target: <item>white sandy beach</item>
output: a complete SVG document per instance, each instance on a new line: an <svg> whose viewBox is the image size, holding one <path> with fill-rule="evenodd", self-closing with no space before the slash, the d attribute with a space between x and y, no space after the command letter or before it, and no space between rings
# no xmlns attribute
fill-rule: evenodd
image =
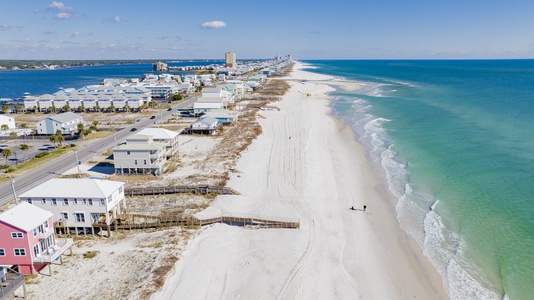
<svg viewBox="0 0 534 300"><path fill-rule="evenodd" d="M249 229L219 224L204 228L188 244L162 290L153 295L153 299L401 299L448 299L439 275L423 255L418 245L401 230L389 195L371 170L362 148L354 139L352 131L330 116L329 100L324 93L334 90L325 84L336 84L333 78L300 70L303 65L297 64L291 76L291 90L276 105L282 110L261 112L263 132L242 155L235 166L239 173L232 173L228 185L240 192L241 196L219 196L208 209L199 214L206 216L223 212L279 217L300 218L301 229ZM347 86L347 82L337 82L339 87L353 91L357 86ZM367 204L367 212L349 210L351 206L361 208Z"/></svg>

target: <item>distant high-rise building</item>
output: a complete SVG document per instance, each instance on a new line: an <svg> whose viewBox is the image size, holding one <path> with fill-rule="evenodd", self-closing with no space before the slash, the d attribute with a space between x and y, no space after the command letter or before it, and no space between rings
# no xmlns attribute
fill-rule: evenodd
<svg viewBox="0 0 534 300"><path fill-rule="evenodd" d="M225 61L226 67L227 67L231 68L236 67L236 54L231 52L227 52L225 55Z"/></svg>
<svg viewBox="0 0 534 300"><path fill-rule="evenodd" d="M152 66L153 71L164 72L168 70L168 65L166 63L162 62L156 62L158 63L154 63Z"/></svg>

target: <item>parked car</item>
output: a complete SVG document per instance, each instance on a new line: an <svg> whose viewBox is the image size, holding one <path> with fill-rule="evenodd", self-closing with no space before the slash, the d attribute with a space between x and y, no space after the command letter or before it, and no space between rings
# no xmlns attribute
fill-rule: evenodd
<svg viewBox="0 0 534 300"><path fill-rule="evenodd" d="M172 108L168 108L167 111L172 111Z"/></svg>
<svg viewBox="0 0 534 300"><path fill-rule="evenodd" d="M149 118L151 119L155 119L156 118L155 115L153 115Z"/></svg>
<svg viewBox="0 0 534 300"><path fill-rule="evenodd" d="M132 127L130 131L133 132L137 131L137 128L134 127L133 129Z"/></svg>

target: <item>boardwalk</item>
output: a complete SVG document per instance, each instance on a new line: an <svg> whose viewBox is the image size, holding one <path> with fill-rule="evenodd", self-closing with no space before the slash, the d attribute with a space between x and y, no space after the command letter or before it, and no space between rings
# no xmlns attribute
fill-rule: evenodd
<svg viewBox="0 0 534 300"><path fill-rule="evenodd" d="M201 219L193 216L184 216L180 214L155 215L139 214L121 214L115 219L111 220L110 230L125 229L132 229L155 228L174 226L203 226L218 223L224 223L233 226L238 226L256 228L282 228L299 229L300 225L300 220L296 218L281 218L258 216L235 214L228 214L215 217ZM93 224L94 227L107 228L105 220L101 220Z"/></svg>
<svg viewBox="0 0 534 300"><path fill-rule="evenodd" d="M239 195L239 193L233 189L228 187L216 187L205 185L200 186L176 186L156 187L134 188L128 188L124 190L125 195L130 196L139 196L148 195L167 194L186 193L207 194L230 195Z"/></svg>

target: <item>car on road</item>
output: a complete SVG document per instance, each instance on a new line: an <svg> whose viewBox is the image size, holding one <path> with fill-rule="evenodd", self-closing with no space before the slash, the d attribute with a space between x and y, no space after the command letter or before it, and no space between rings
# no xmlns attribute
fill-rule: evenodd
<svg viewBox="0 0 534 300"><path fill-rule="evenodd" d="M136 122L140 122L140 119L137 119Z"/></svg>
<svg viewBox="0 0 534 300"><path fill-rule="evenodd" d="M153 115L149 118L151 119L155 119L156 118L155 115Z"/></svg>
<svg viewBox="0 0 534 300"><path fill-rule="evenodd" d="M133 132L137 131L137 128L134 127L133 129L132 127L130 131Z"/></svg>
<svg viewBox="0 0 534 300"><path fill-rule="evenodd" d="M172 111L172 108L168 108L167 111Z"/></svg>

